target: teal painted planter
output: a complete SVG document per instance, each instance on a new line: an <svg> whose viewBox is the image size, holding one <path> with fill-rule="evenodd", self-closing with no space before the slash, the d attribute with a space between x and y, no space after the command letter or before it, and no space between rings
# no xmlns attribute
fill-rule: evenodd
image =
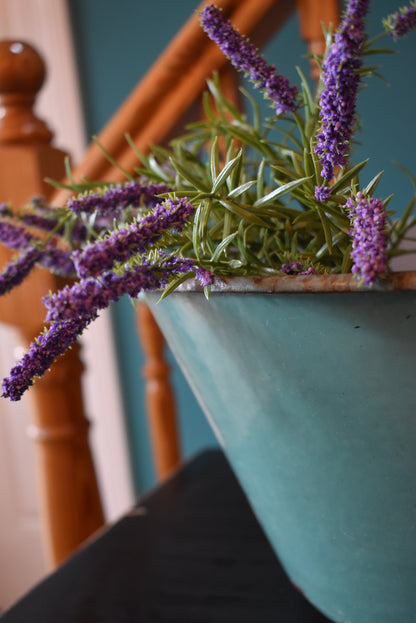
<svg viewBox="0 0 416 623"><path fill-rule="evenodd" d="M178 291L156 306L157 294L145 296L218 437L270 541L291 579L319 609L336 622L367 623L412 623L416 617L416 272L396 273L381 289L360 289L351 276L286 277L251 280L230 280L211 294L208 302L200 292Z"/></svg>

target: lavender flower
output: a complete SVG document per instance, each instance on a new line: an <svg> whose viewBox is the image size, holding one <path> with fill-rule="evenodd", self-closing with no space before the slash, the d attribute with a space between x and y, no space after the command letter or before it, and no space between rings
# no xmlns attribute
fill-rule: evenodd
<svg viewBox="0 0 416 623"><path fill-rule="evenodd" d="M62 250L58 248L50 241L42 247L42 240L28 232L24 227L13 223L5 222L0 222L0 241L11 249L24 249L24 252L17 262L9 264L6 270L8 277L4 276L4 288L8 282L7 291L19 284L33 267L37 263L57 274L64 277L75 276L75 270L74 264L71 258L71 252ZM18 273L23 275L21 279L17 278ZM33 261L28 259L34 257ZM13 274L13 279L9 277Z"/></svg>
<svg viewBox="0 0 416 623"><path fill-rule="evenodd" d="M135 254L142 253L150 246L160 239L164 232L173 229L181 231L187 219L194 213L195 209L186 197L176 200L168 198L164 204L156 206L153 212L116 231L112 232L109 236L88 246L82 251L74 251L73 257L78 275L83 278L89 275L96 275L105 270L111 268L116 261L121 262L125 261Z"/></svg>
<svg viewBox="0 0 416 623"><path fill-rule="evenodd" d="M416 2L412 1L409 6L401 8L399 11L391 15L383 21L383 24L390 35L397 39L402 37L408 33L412 29L416 26Z"/></svg>
<svg viewBox="0 0 416 623"><path fill-rule="evenodd" d="M5 269L0 275L0 295L4 294L21 283L29 274L41 256L41 251L35 247L31 247L24 251L17 260L9 263Z"/></svg>
<svg viewBox="0 0 416 623"><path fill-rule="evenodd" d="M12 368L8 377L3 380L2 389L2 396L9 398L13 401L18 401L26 390L33 384L35 377L41 376L47 371L58 356L63 354L67 349L77 338L92 320L96 319L96 314L92 312L80 318L74 319L63 322L52 324L50 328L39 336L30 346L29 350L17 364Z"/></svg>
<svg viewBox="0 0 416 623"><path fill-rule="evenodd" d="M366 198L362 193L358 193L355 199L349 198L345 205L349 212L349 217L354 225L351 234L353 238L353 249L351 255L353 262L351 272L361 276L365 285L372 285L378 275L383 274L387 268L387 255L386 251L388 239L385 231L386 223L386 216L384 206L381 200L373 198Z"/></svg>
<svg viewBox="0 0 416 623"><path fill-rule="evenodd" d="M119 300L124 294L128 294L131 298L136 298L141 291L159 289L168 283L171 275L178 273L187 273L195 270L195 261L174 256L170 258L165 258L157 263L150 263L146 262L128 269L120 275L110 271L105 272L97 279L89 277L71 286L67 286L55 294L44 296L43 301L48 311L46 321L60 321L87 315L91 309L97 310L106 308L110 303Z"/></svg>
<svg viewBox="0 0 416 623"><path fill-rule="evenodd" d="M202 286L208 286L213 284L215 280L215 274L213 273L209 270L205 268L201 267L200 267L196 269L196 277L199 281Z"/></svg>
<svg viewBox="0 0 416 623"><path fill-rule="evenodd" d="M135 181L130 181L122 185L120 184L111 186L103 193L92 193L68 200L67 207L77 214L81 212L90 213L96 211L107 214L111 213L116 216L124 209L129 206L136 207L143 205L153 207L162 201L155 196L164 193L170 190L165 184L145 184Z"/></svg>
<svg viewBox="0 0 416 623"><path fill-rule="evenodd" d="M24 227L5 221L0 221L0 241L8 247L12 249L21 249L29 245L33 241L33 237Z"/></svg>
<svg viewBox="0 0 416 623"><path fill-rule="evenodd" d="M324 179L328 181L332 179L335 167L345 165L355 120L356 99L360 78L357 71L362 65L360 54L363 41L364 19L368 8L369 0L349 0L345 14L339 30L336 34L322 67L324 87L320 99L322 126L315 149L320 159L323 168L321 174Z"/></svg>
<svg viewBox="0 0 416 623"><path fill-rule="evenodd" d="M310 275L315 274L314 267L309 267L306 271L301 261L296 262L290 259L287 263L282 264L280 271L288 275Z"/></svg>
<svg viewBox="0 0 416 623"><path fill-rule="evenodd" d="M65 251L56 247L49 243L44 249L38 261L39 261L40 265L51 270L55 274L64 277L76 277L76 272L71 251Z"/></svg>
<svg viewBox="0 0 416 623"><path fill-rule="evenodd" d="M100 281L91 277L71 286L67 286L57 293L44 297L43 301L48 311L46 320L52 322L51 327L31 344L29 351L12 369L9 376L3 380L3 396L15 401L19 400L23 394L33 383L35 377L42 376L56 358L66 350L98 315L98 311L107 307L111 302L119 300L125 293L134 299L142 290L153 290L163 288L169 281L172 275L179 273L188 273L195 270L195 262L190 259L173 256L169 257L162 256L157 263L146 263L129 268L121 276L109 271L100 276ZM202 269L201 275L205 276L206 271Z"/></svg>
<svg viewBox="0 0 416 623"><path fill-rule="evenodd" d="M331 190L330 187L324 185L322 186L315 186L315 197L318 202L324 202L329 198L331 194Z"/></svg>
<svg viewBox="0 0 416 623"><path fill-rule="evenodd" d="M277 116L283 112L293 112L297 106L296 98L297 92L296 87L290 87L289 81L285 77L278 75L274 65L268 65L256 48L247 38L235 31L230 21L224 18L220 10L212 4L204 8L201 13L201 25L211 40L215 42L237 70L241 71L253 81L256 87L264 91L267 97L273 100L276 106Z"/></svg>

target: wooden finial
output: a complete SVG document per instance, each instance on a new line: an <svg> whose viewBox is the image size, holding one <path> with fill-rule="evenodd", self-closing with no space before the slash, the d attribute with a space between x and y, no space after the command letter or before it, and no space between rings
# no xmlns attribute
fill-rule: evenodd
<svg viewBox="0 0 416 623"><path fill-rule="evenodd" d="M28 44L20 41L10 40L0 41L0 145L30 143L50 143L52 136L51 131L47 128L46 124L34 115L33 106L36 96L44 81L46 74L45 64L36 50Z"/></svg>

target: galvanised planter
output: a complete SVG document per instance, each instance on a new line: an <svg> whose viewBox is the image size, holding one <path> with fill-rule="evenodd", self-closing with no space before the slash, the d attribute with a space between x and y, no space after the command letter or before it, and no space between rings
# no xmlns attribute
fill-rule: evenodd
<svg viewBox="0 0 416 623"><path fill-rule="evenodd" d="M145 296L217 435L265 531L288 574L312 602L334 621L357 623L412 623L416 616L416 272L395 273L384 285L366 290L351 275L238 279L229 279L214 289L208 302L192 282L157 305L158 293Z"/></svg>

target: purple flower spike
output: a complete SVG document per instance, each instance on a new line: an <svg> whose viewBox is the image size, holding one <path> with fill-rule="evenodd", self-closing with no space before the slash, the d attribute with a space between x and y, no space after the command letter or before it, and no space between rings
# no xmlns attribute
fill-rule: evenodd
<svg viewBox="0 0 416 623"><path fill-rule="evenodd" d="M241 71L253 81L256 88L263 90L267 97L273 100L276 106L276 114L278 115L284 112L293 112L297 107L297 87L290 87L289 81L285 77L278 75L274 65L268 65L256 48L248 39L237 32L233 27L230 21L224 18L220 10L212 4L204 8L201 13L201 24L208 37L215 42L237 70Z"/></svg>
<svg viewBox="0 0 416 623"><path fill-rule="evenodd" d="M97 211L107 215L110 213L116 216L126 207L131 206L136 208L142 206L153 207L162 201L155 196L164 193L170 190L165 184L143 184L136 181L130 181L122 185L118 185L110 186L108 190L103 193L94 193L71 199L67 203L68 208L77 214L81 212L90 213Z"/></svg>
<svg viewBox="0 0 416 623"><path fill-rule="evenodd" d="M103 271L112 267L115 262L124 262L136 253L142 253L157 241L166 231L171 230L181 231L188 218L194 213L195 209L186 197L176 200L168 198L164 204L156 206L154 211L129 225L111 233L108 237L89 245L82 251L73 252L73 257L78 275L82 278L92 275L97 275Z"/></svg>
<svg viewBox="0 0 416 623"><path fill-rule="evenodd" d="M31 344L29 352L24 355L21 361L14 366L9 375L3 382L3 396L15 401L20 399L24 392L33 384L35 377L42 376L58 356L66 350L98 315L98 311L105 308L126 294L135 299L142 290L153 290L163 288L174 274L188 273L196 269L193 260L173 256L165 258L161 256L160 262L137 265L120 275L108 271L101 275L99 281L91 277L73 285L65 287L57 293L44 297L43 301L48 310L46 320L52 323L50 328Z"/></svg>
<svg viewBox="0 0 416 623"><path fill-rule="evenodd" d="M26 390L33 384L35 377L41 376L47 371L58 356L63 354L67 349L78 337L93 319L97 318L95 313L90 314L79 318L59 323L55 323L44 333L39 336L31 345L28 353L23 356L22 360L15 365L10 372L9 376L3 380L2 389L3 391L2 396L8 398L13 401L18 401Z"/></svg>
<svg viewBox="0 0 416 623"><path fill-rule="evenodd" d="M329 198L331 194L331 190L330 187L324 185L322 186L315 186L315 197L318 202L324 202Z"/></svg>
<svg viewBox="0 0 416 623"><path fill-rule="evenodd" d="M212 285L215 281L215 275L209 270L202 267L200 267L196 269L196 277L199 281L202 286L207 286Z"/></svg>
<svg viewBox="0 0 416 623"><path fill-rule="evenodd" d="M360 78L357 71L362 66L362 61L360 57L363 40L364 18L368 9L369 0L349 0L345 14L339 30L335 35L334 39L322 68L324 86L320 99L322 127L315 150L319 157L323 168L321 174L324 179L328 181L332 179L335 167L342 166L346 164L350 141L355 121L356 99Z"/></svg>
<svg viewBox="0 0 416 623"><path fill-rule="evenodd" d="M33 237L30 233L26 231L24 227L4 221L0 222L0 242L4 244L8 247L12 249L21 249L29 245L32 241Z"/></svg>
<svg viewBox="0 0 416 623"><path fill-rule="evenodd" d="M47 243L43 249L40 245L36 250L35 243L41 245L42 241L41 239L32 235L22 226L6 222L0 222L0 242L13 249L20 249L24 250L17 262L11 263L0 277L1 286L0 287L0 293L8 291L23 280L33 267L36 262L49 269L56 274L65 277L75 276L75 269L74 264L71 258L71 252L62 250L54 246L52 242Z"/></svg>
<svg viewBox="0 0 416 623"><path fill-rule="evenodd" d="M76 277L76 272L74 263L71 257L72 253L69 251L65 251L55 247L51 244L46 246L38 262L44 267L48 269L55 274L64 277Z"/></svg>
<svg viewBox="0 0 416 623"><path fill-rule="evenodd" d="M416 27L416 2L411 2L410 6L401 8L399 11L389 16L387 19L383 20L383 23L388 33L396 39L400 38L407 34L410 30Z"/></svg>
<svg viewBox="0 0 416 623"><path fill-rule="evenodd" d="M315 274L314 268L310 267L305 270L303 265L301 261L296 262L290 259L287 263L282 264L280 271L288 275L310 275Z"/></svg>
<svg viewBox="0 0 416 623"><path fill-rule="evenodd" d="M378 275L385 273L387 266L387 235L385 231L386 221L385 209L381 200L373 198L366 198L362 193L358 193L355 199L349 198L344 206L349 210L349 217L353 223L353 249L351 255L353 262L351 272L362 277L364 285L373 285Z"/></svg>
<svg viewBox="0 0 416 623"><path fill-rule="evenodd" d="M42 254L41 251L34 247L31 247L24 251L16 261L9 263L4 271L0 275L0 295L4 294L21 283L32 270Z"/></svg>

